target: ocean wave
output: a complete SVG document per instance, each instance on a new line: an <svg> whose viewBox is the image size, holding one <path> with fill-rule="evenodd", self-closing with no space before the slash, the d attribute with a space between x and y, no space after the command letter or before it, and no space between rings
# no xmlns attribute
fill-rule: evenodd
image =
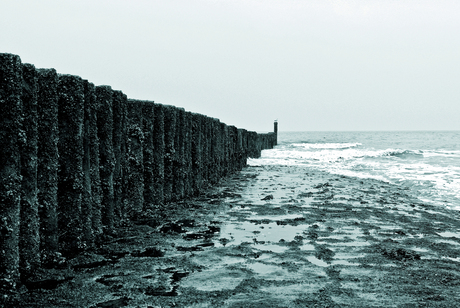
<svg viewBox="0 0 460 308"><path fill-rule="evenodd" d="M353 148L363 145L360 143L293 143L288 145L290 146L288 147L297 148L302 148L306 150L311 149L319 149L317 150L326 149L344 149Z"/></svg>
<svg viewBox="0 0 460 308"><path fill-rule="evenodd" d="M403 158L418 157L423 157L423 151L419 150L414 151L412 150L403 150L397 149L395 150L391 149L387 149L389 150L385 150L380 153L380 156L390 156Z"/></svg>

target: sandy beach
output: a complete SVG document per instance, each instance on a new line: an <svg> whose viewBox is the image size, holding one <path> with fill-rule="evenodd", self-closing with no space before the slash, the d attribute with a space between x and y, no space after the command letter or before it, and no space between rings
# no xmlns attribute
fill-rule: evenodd
<svg viewBox="0 0 460 308"><path fill-rule="evenodd" d="M169 205L167 209L145 216L135 224L123 226L116 237L110 238L93 253L84 254L75 259L63 262L61 269L47 270L28 283L28 290L23 286L16 307L314 307L456 307L460 301L460 213L423 202L397 186L374 180L367 180L333 175L300 167L247 167L201 197Z"/></svg>

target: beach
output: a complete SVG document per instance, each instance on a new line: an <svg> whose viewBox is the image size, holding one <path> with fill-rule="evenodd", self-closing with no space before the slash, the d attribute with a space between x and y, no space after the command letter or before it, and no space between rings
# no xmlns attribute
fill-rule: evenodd
<svg viewBox="0 0 460 308"><path fill-rule="evenodd" d="M222 182L200 197L170 204L166 208L146 214L135 223L119 228L118 235L105 241L94 253L83 254L74 259L63 262L61 269L46 270L25 288L17 299L22 307L320 307L456 307L460 297L460 215L458 211L424 202L414 196L407 188L382 181L337 175L303 166L250 166Z"/></svg>

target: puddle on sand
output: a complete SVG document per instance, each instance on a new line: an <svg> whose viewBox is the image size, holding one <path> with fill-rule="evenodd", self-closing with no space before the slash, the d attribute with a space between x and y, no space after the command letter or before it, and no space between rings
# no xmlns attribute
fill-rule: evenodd
<svg viewBox="0 0 460 308"><path fill-rule="evenodd" d="M309 256L305 258L309 261L309 262L318 266L325 267L330 266L327 263L319 259L314 256Z"/></svg>
<svg viewBox="0 0 460 308"><path fill-rule="evenodd" d="M257 262L253 263L246 264L247 267L255 273L259 275L274 274L272 273L279 272L284 272L284 269L280 268L279 266Z"/></svg>
<svg viewBox="0 0 460 308"><path fill-rule="evenodd" d="M229 240L225 245L238 245L244 242L253 242L256 244L262 242L278 243L282 239L286 241L292 241L296 235L302 234L306 227L305 225L292 226L290 225L279 225L275 222L271 222L267 224L257 224L247 221L239 223L230 223L222 226L220 232L220 238L215 240L215 246L220 247L225 246L221 243L224 238Z"/></svg>
<svg viewBox="0 0 460 308"><path fill-rule="evenodd" d="M447 232L443 232L437 233L442 237L446 237L448 238L453 237L460 238L460 232L455 232L445 231Z"/></svg>
<svg viewBox="0 0 460 308"><path fill-rule="evenodd" d="M222 268L218 269L212 268L214 269L205 270L200 272L196 272L181 281L181 288L194 288L197 290L208 292L224 290L232 290L241 283L246 276L245 274L235 270L230 270Z"/></svg>
<svg viewBox="0 0 460 308"><path fill-rule="evenodd" d="M315 250L315 246L311 244L305 244L301 246L300 249L300 250L305 251L313 251Z"/></svg>

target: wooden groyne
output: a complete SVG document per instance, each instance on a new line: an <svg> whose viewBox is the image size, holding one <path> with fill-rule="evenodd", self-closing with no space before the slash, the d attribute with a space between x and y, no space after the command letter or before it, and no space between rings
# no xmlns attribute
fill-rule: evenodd
<svg viewBox="0 0 460 308"><path fill-rule="evenodd" d="M20 282L38 268L55 266L64 258L92 248L107 235L116 234L117 227L124 221L136 219L147 211L160 210L170 202L198 195L221 178L242 169L248 157L259 158L261 150L272 148L277 143L277 122L273 133L260 134L224 124L217 119L172 106L163 105L152 102L128 99L126 95L107 86L97 86L77 76L59 74L53 69L36 69L32 64L23 64L19 56L10 54L0 54L0 286L0 293L15 289Z"/></svg>

